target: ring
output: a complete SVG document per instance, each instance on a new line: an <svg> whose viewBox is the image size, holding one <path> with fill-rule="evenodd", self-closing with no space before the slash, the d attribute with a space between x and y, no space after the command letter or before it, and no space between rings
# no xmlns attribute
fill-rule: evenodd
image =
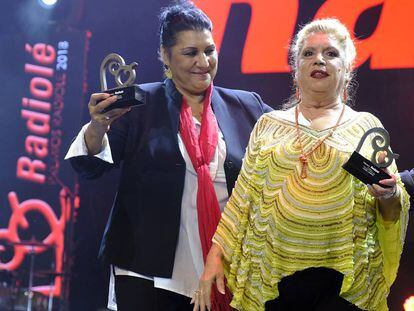
<svg viewBox="0 0 414 311"><path fill-rule="evenodd" d="M105 116L105 120L109 120L111 118L109 116Z"/></svg>
<svg viewBox="0 0 414 311"><path fill-rule="evenodd" d="M202 290L195 290L194 293L195 296L200 296L198 295L202 294Z"/></svg>

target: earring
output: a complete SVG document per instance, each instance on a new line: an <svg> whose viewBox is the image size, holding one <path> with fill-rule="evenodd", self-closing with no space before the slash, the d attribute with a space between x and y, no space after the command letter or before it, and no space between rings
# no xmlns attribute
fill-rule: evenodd
<svg viewBox="0 0 414 311"><path fill-rule="evenodd" d="M295 95L295 99L298 101L296 102L300 102L301 99L300 94L299 88L296 88Z"/></svg>
<svg viewBox="0 0 414 311"><path fill-rule="evenodd" d="M343 93L343 100L346 105L348 98L348 92L346 86Z"/></svg>
<svg viewBox="0 0 414 311"><path fill-rule="evenodd" d="M169 66L165 65L164 67L165 67L164 73L166 77L166 78L171 79L172 79L172 72Z"/></svg>

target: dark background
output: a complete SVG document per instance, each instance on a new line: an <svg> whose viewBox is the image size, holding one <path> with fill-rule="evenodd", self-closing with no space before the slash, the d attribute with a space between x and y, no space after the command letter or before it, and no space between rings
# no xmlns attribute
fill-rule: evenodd
<svg viewBox="0 0 414 311"><path fill-rule="evenodd" d="M99 80L99 64L108 53L115 52L123 56L127 63L138 61L137 83L157 81L162 80L162 68L157 52L159 44L158 33L158 14L161 7L169 5L170 1L102 0L60 0L53 11L47 12L37 5L37 0L2 1L3 11L0 23L0 34L5 36L19 34L35 38L47 37L47 30L51 27L68 29L89 30L91 35L86 71L87 72L85 90L87 95L100 89ZM95 181L80 181L81 206L78 215L75 230L70 293L70 310L96 310L106 305L108 268L99 264L96 257L101 237L116 188L118 172L114 171ZM390 133L394 151L400 154L398 165L400 170L412 168L413 164L412 151L412 138L414 114L413 102L414 69L371 70L368 60L357 69L356 79L359 85L355 97L355 109L359 111L368 111L378 116ZM247 4L234 4L231 9L219 55L219 70L214 84L226 87L244 89L258 92L266 103L277 108L291 95L292 81L289 73L242 74L240 68L243 47L251 15L251 7ZM412 265L414 249L414 230L411 222L397 280L392 288L389 300L390 311L402 310L403 301L409 296L414 294L414 269ZM361 38L367 38L372 34L381 15L382 5L371 8L360 15L355 31L356 35ZM297 26L310 21L324 1L300 0ZM13 58L0 56L1 67L4 72L0 76L3 87L9 92L19 88L19 80L5 74L3 69L13 65ZM72 103L76 109L82 108L83 121L77 127L89 121L85 99L85 103ZM11 112L0 107L1 115L6 116ZM84 68L79 68L79 76L81 80ZM0 44L13 44L12 40L4 41ZM411 29L400 29L410 35ZM0 181L0 187L6 186L5 181ZM215 0L219 7L221 0ZM398 58L398 50L394 56ZM70 133L73 137L76 132Z"/></svg>

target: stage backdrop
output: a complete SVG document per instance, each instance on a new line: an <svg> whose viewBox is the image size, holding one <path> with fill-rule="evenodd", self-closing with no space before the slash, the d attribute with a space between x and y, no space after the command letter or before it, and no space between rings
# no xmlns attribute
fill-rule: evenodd
<svg viewBox="0 0 414 311"><path fill-rule="evenodd" d="M76 176L63 158L69 143L80 122L84 90L84 68L89 37L87 32L65 28L57 28L53 25L43 29L42 34L22 33L24 34L10 33L0 35L0 58L2 70L0 74L0 79L3 90L1 98L0 115L0 122L2 130L0 149L0 157L2 166L0 174L0 270L13 271L10 283L2 286L18 289L20 295L28 286L30 273L33 277L33 290L46 296L52 295L59 299L63 294L62 274L68 273L71 228L79 203ZM7 300L2 295L0 309L9 307L3 304Z"/></svg>
<svg viewBox="0 0 414 311"><path fill-rule="evenodd" d="M288 47L292 37L300 25L319 17L336 17L345 23L353 32L358 52L356 78L358 85L354 98L355 110L370 112L378 116L390 133L392 148L401 155L397 163L400 170L414 167L412 140L414 113L414 95L412 89L414 81L414 36L410 33L414 27L414 2L410 0L364 0L360 1L338 0L255 0L199 0L194 2L210 16L214 24L214 35L219 51L219 70L214 84L226 87L243 89L258 92L266 103L277 109L292 93L292 81L288 65ZM86 105L89 94L99 90L99 64L108 53L116 52L123 56L128 63L135 61L139 63L137 75L139 83L162 80L162 66L158 59L158 15L161 7L168 5L170 1L145 1L125 0L121 2L106 0L77 1L66 7L65 22L82 33L87 30L92 34L87 65L83 67L84 56L82 43L75 51L70 41L70 59L79 65L71 67L79 83L86 69L87 94L82 111L76 89L71 92L71 104L83 114L83 120L78 123L78 115L70 117L71 122L62 126L65 135L74 136L88 117ZM10 216L10 193L16 193L19 202L38 197L34 182L24 181L17 182L19 171L15 169L19 158L25 158L46 162L26 151L24 141L30 134L26 124L30 119L22 114L22 110L36 111L28 106L30 98L38 99L29 94L31 78L36 76L52 81L50 77L45 76L47 69L33 73L25 71L25 64L53 67L55 78L57 73L56 60L51 64L35 63L25 47L26 43L33 47L37 43L50 44L58 54L58 41L38 42L23 40L9 57L0 59L8 75L3 70L1 82L8 100L3 102L1 115L3 127L7 129L0 145L2 163L6 163L1 180L1 228L7 228ZM107 267L100 266L96 258L100 240L116 188L119 171L113 171L96 181L80 181L80 203L74 237L73 265L71 271L71 310L95 310L105 305L108 272ZM402 310L403 301L410 295L414 295L414 270L413 265L414 237L413 226L411 222L398 278L392 289L389 301L391 311ZM74 180L70 177L64 182L73 193ZM66 138L62 143L61 151L68 146L70 139ZM44 172L47 183L49 174L47 167ZM47 203L57 208L59 201ZM28 28L21 26L22 32L28 32ZM70 0L59 0L67 4ZM23 26L28 21L20 21Z"/></svg>

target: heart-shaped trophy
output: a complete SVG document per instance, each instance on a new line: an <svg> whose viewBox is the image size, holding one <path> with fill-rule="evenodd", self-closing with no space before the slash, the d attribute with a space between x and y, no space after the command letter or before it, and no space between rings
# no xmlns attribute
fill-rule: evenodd
<svg viewBox="0 0 414 311"><path fill-rule="evenodd" d="M117 108L136 107L145 103L145 93L138 85L134 83L136 76L135 68L139 65L136 62L126 65L124 59L119 55L115 53L111 53L105 57L101 64L100 71L100 75L101 91L113 95L117 95L117 100L105 109L104 112ZM114 76L117 87L109 89L107 89L106 70ZM126 77L126 81L122 82L122 76Z"/></svg>
<svg viewBox="0 0 414 311"><path fill-rule="evenodd" d="M383 128L375 127L364 133L356 149L348 160L343 166L344 169L364 183L369 185L376 184L380 185L382 187L389 187L385 185L379 184L379 181L383 179L391 179L390 175L386 173L383 169L389 166L394 159L398 159L399 155L391 151L389 133ZM373 151L370 161L359 153L365 141L370 134L376 134L371 140ZM378 156L380 152L385 152L385 161L381 163L378 162Z"/></svg>

